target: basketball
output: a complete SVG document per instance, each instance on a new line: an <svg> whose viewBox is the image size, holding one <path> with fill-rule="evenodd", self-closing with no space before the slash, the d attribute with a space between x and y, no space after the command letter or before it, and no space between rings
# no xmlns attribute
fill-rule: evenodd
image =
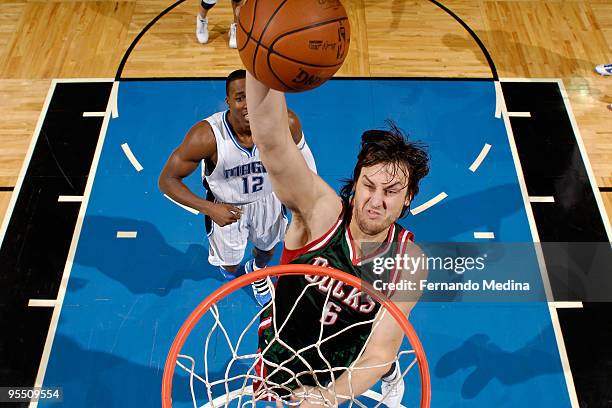
<svg viewBox="0 0 612 408"><path fill-rule="evenodd" d="M301 0L297 1L277 0L247 0L240 10L237 32L237 43L240 56L247 70L261 82L273 89L286 92L298 92L312 89L322 84L334 75L340 68L348 52L350 41L350 27L346 12L339 0Z"/></svg>

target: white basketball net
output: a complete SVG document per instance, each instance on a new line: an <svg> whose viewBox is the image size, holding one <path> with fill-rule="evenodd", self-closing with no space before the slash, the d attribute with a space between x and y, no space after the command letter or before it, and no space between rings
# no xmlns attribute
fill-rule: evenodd
<svg viewBox="0 0 612 408"><path fill-rule="evenodd" d="M255 406L256 401L281 400L275 389L285 390L297 400L288 401L285 396L284 405L297 405L306 398L311 402L326 407L337 407L340 402L326 400L317 392L297 394L289 386L289 382L302 387L299 376L304 374L335 373L337 377L344 372L348 373L350 385L352 375L359 375L359 371L388 365L399 360L401 356L408 355L408 364L401 373L400 382L417 363L417 359L414 350L400 350L394 360L374 366L355 366L381 321L381 317L388 313L384 307L380 308L376 318L355 323L327 337L323 337L323 324L321 324L317 343L295 350L281 338L285 326L308 289L321 284L321 282L308 283L293 305L283 322L276 322L276 305L273 285L267 277L272 291L272 301L254 315L239 337L233 341L221 320L219 309L215 302L209 310L214 320L213 325L206 336L203 353L203 372L198 373L195 357L183 354L178 354L177 365L189 374L191 395L194 408L199 408L236 406L240 407ZM359 326L371 324L372 328L370 335L360 351L357 358L347 367L332 367L319 348L331 339ZM268 308L272 308L272 324L274 328L274 339L260 353L239 354L240 348L249 329L259 322L261 316ZM209 377L209 352L211 340L215 336L221 335L226 342L231 352L231 359L227 365L223 379L214 379ZM330 391L337 398L348 400L348 406L366 407L357 397L351 389L348 395L335 394L335 375L331 375L331 384L320 384L316 375L313 375L317 385ZM289 350L292 356L289 360L278 363L264 358L267 351L276 341ZM302 355L309 350L315 350L325 363L326 369L315 370ZM305 372L294 373L283 365L295 358L300 359L309 370ZM252 361L246 373L230 376L231 366L242 361ZM269 378L281 370L289 374L291 378L283 383L275 383ZM255 365L261 358L270 371L265 378L257 373ZM376 408L384 403L386 395L369 392L365 394L377 401ZM194 387L198 382L205 386L207 397L197 398ZM325 312L335 282L329 286L322 311ZM224 394L214 397L213 387L224 386ZM262 384L255 393L252 386L253 380ZM241 384L238 388L234 387L237 381ZM230 390L230 382L234 388Z"/></svg>

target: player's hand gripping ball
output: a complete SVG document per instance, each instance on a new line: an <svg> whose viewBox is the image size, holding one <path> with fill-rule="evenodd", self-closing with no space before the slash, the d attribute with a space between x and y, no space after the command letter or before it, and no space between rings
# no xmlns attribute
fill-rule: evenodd
<svg viewBox="0 0 612 408"><path fill-rule="evenodd" d="M341 66L348 52L350 41L350 27L346 12L339 0L246 0L240 10L237 34L237 43L240 56L247 70L261 82L273 89L288 92L299 92L317 87L333 76Z"/></svg>

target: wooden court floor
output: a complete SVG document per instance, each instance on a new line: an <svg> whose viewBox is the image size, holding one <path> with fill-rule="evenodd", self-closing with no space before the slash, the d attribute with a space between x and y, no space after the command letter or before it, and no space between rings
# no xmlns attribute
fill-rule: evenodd
<svg viewBox="0 0 612 408"><path fill-rule="evenodd" d="M63 1L1 0L0 6L0 215L5 212L51 81L55 78L114 78L124 54L140 31L161 12L174 3L168 0L100 1ZM527 1L443 0L443 4L457 15L473 30L489 52L501 78L561 78L567 90L592 167L609 215L612 211L612 113L607 107L612 101L612 78L600 77L593 72L594 65L612 61L612 3L608 0L541 0ZM352 42L349 56L339 75L348 76L491 77L491 70L479 46L459 23L429 0L344 0L353 26ZM230 1L223 0L210 12L211 40L208 45L197 44L194 33L196 0L188 0L179 5L159 20L139 41L125 64L122 77L189 77L222 76L241 64L237 53L226 46L228 26L231 20Z"/></svg>
<svg viewBox="0 0 612 408"><path fill-rule="evenodd" d="M65 1L0 0L0 217L4 215L51 83L54 78L115 78L119 73L122 78L224 76L241 65L237 52L227 47L227 33L231 17L230 0L222 0L209 14L211 41L206 45L197 44L195 33L196 0L185 0L161 18L134 44L135 37L158 15L173 4L173 0ZM592 70L596 64L612 62L612 0L439 0L474 32L488 52L500 78L560 78L563 82L600 191L610 219L612 212L612 110L607 108L612 102L612 77L601 77ZM431 0L342 0L348 11L353 29L349 56L338 76L365 77L492 78L491 66L480 46L460 23ZM132 44L133 49L125 61L126 52Z"/></svg>

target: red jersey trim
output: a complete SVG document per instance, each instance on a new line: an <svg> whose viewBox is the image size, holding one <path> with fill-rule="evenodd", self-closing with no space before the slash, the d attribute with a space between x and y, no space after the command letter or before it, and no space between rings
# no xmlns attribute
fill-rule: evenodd
<svg viewBox="0 0 612 408"><path fill-rule="evenodd" d="M336 222L325 234L306 245L300 248L294 249L288 249L284 245L283 251L281 255L280 264L287 264L305 253L319 249L327 244L342 223L344 217L345 209L343 208Z"/></svg>
<svg viewBox="0 0 612 408"><path fill-rule="evenodd" d="M373 259L378 256L383 254L387 252L391 246L393 238L395 231L395 224L392 224L389 230L386 242L386 244L373 253L368 255L364 258L357 258L355 249L353 245L353 240L350 231L350 227L346 225L346 230L345 235L349 249L352 265L358 266Z"/></svg>
<svg viewBox="0 0 612 408"><path fill-rule="evenodd" d="M399 255L404 255L408 242L412 242L414 239L414 234L409 231L404 229L400 233L398 239L399 243L397 253ZM398 283L401 276L400 270L396 267L391 274L389 280L393 283ZM392 297L395 292L395 290L390 291L388 289L385 294L389 297Z"/></svg>

